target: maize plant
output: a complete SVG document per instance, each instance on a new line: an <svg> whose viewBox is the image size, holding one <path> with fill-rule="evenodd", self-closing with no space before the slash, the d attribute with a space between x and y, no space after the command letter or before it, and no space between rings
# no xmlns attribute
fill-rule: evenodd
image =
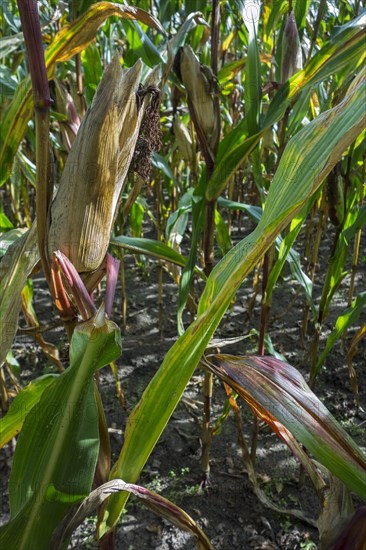
<svg viewBox="0 0 366 550"><path fill-rule="evenodd" d="M229 426L246 474L231 471L224 485L230 489L248 480L240 524L234 533L240 547L249 547L250 513L248 497L254 498L259 515L272 514L273 525L281 515L309 526L317 543L304 536L300 544L327 549L365 547L366 463L363 422L365 392L360 363L365 343L364 229L366 96L365 45L366 10L359 3L305 0L201 2L131 2L130 6L104 1L61 4L21 0L1 6L0 184L0 312L0 440L8 468L0 534L0 548L33 549L84 547L76 533L88 529L88 516L95 518L93 535L102 549L131 544L124 520L130 495L192 537L199 548L234 548L229 522L222 533L216 526L226 506L223 494L214 502L212 522L198 516L200 494L214 500L219 474L214 457ZM181 467L192 458L178 447L162 448L183 403L195 434L184 434L202 461L194 465L191 517L184 509L188 489L174 490L174 469L166 492L146 481L150 465L169 469L176 459ZM290 508L265 487L262 465L268 426L295 463L296 506ZM43 372L28 352L30 335L48 368ZM133 319L149 319L130 349ZM295 548L294 538L287 544L271 526L273 547ZM131 353L135 367L131 385L121 383ZM304 483L313 490L313 504L301 509ZM105 380L117 393L112 406L105 402ZM346 393L354 424L349 419L337 392ZM160 349L162 364L157 363L150 349ZM153 547L141 533L139 548ZM38 301L41 291L46 298L45 312ZM138 364L149 364L140 380ZM150 309L150 294L156 296L157 308ZM118 409L116 422L110 418L113 407Z"/></svg>

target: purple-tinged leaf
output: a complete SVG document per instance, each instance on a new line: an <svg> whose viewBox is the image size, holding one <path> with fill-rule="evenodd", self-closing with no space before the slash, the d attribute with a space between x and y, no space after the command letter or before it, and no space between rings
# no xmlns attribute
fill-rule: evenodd
<svg viewBox="0 0 366 550"><path fill-rule="evenodd" d="M238 393L248 404L256 415L263 419L288 444L285 435L289 430L312 454L350 489L366 500L366 458L360 449L340 426L332 415L311 390L300 373L293 366L272 357L216 355L207 356L207 366ZM286 430L282 429L281 424Z"/></svg>
<svg viewBox="0 0 366 550"><path fill-rule="evenodd" d="M106 277L106 287L105 310L108 317L110 317L112 309L117 283L120 261L114 258L109 254L107 254L106 262L107 266Z"/></svg>
<svg viewBox="0 0 366 550"><path fill-rule="evenodd" d="M199 550L214 550L206 536L191 517L179 507L162 496L155 493L141 486L127 483L120 479L114 479L99 487L90 493L88 497L84 500L71 518L67 517L54 534L52 542L52 549L57 550L63 548L64 543L68 541L76 527L81 524L86 517L91 514L113 493L124 491L128 492L143 500L143 503L155 513L171 522L179 528L190 533L196 537L197 543Z"/></svg>
<svg viewBox="0 0 366 550"><path fill-rule="evenodd" d="M342 533L335 545L333 550L345 550L349 549L356 550L364 550L366 546L366 506L361 506L355 513L351 520Z"/></svg>
<svg viewBox="0 0 366 550"><path fill-rule="evenodd" d="M72 263L65 254L58 250L53 255L54 259L53 262L53 266L60 269L64 276L67 284L83 319L85 321L94 315L96 311L93 301L88 292L78 272ZM66 296L62 284L58 279L56 289Z"/></svg>

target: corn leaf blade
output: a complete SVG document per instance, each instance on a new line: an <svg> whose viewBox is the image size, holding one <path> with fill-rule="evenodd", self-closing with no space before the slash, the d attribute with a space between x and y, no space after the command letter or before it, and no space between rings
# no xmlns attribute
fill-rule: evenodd
<svg viewBox="0 0 366 550"><path fill-rule="evenodd" d="M162 496L144 487L138 485L125 483L123 480L117 479L106 483L94 490L82 503L71 520L67 519L63 528L55 534L52 547L54 550L58 550L62 548L62 543L67 541L76 527L81 524L83 520L101 505L110 494L126 491L140 499L144 505L150 509L156 514L166 519L181 529L188 532L196 537L199 549L204 550L214 550L206 536L191 517L178 506Z"/></svg>
<svg viewBox="0 0 366 550"><path fill-rule="evenodd" d="M12 402L8 411L4 417L0 419L0 448L1 448L20 432L26 416L34 406L36 406L41 398L42 394L54 381L58 375L48 374L43 376L42 376L31 382L23 389L17 395Z"/></svg>
<svg viewBox="0 0 366 550"><path fill-rule="evenodd" d="M121 235L110 239L111 244L122 248L133 253L140 254L145 254L145 255L170 262L182 267L186 265L187 261L184 256L166 244L160 241L156 241L148 238L130 237ZM200 272L200 271L197 267L197 271Z"/></svg>
<svg viewBox="0 0 366 550"><path fill-rule="evenodd" d="M254 267L256 260L251 256L258 247L267 250L275 238L315 192L340 157L342 153L362 131L366 123L366 117L363 107L366 84L366 72L364 68L352 86L342 103L321 115L295 135L288 144L272 182L262 217L253 233L233 248L213 270L202 295L199 306L199 314L206 310L227 285L227 275L231 274L232 282L238 273L238 279L234 286L241 285L243 268L249 262Z"/></svg>
<svg viewBox="0 0 366 550"><path fill-rule="evenodd" d="M230 303L231 299L243 280L274 241L276 237L315 192L345 150L361 132L365 124L365 118L363 110L364 96L366 89L364 70L340 105L318 117L289 142L270 188L264 213L256 229L228 253L214 269L209 277L199 305L198 317L172 347L167 354L160 368L145 390L140 401L129 417L125 433L125 441L120 455L111 472L111 478L122 478L129 482L136 480L176 406L208 343ZM128 498L126 493L111 496L97 531L100 537L115 525Z"/></svg>
<svg viewBox="0 0 366 550"><path fill-rule="evenodd" d="M214 355L207 358L209 369L216 374L236 391L259 417L268 423L281 438L281 430L277 424L277 420L281 423L324 465L353 491L366 501L366 486L364 482L366 474L366 457L308 386L300 373L292 366L276 358L259 356L246 356Z"/></svg>
<svg viewBox="0 0 366 550"><path fill-rule="evenodd" d="M92 484L99 447L98 410L95 399L93 374L97 370L117 358L121 353L120 332L114 323L100 318L103 312L99 311L95 316L75 329L70 348L70 367L49 386L48 391L42 393L39 407L33 407L27 416L18 440L10 478L10 505L11 513L10 522L0 529L0 547L15 547L20 550L29 548L29 540L35 548L45 548L49 546L52 533L71 506L80 501L88 495Z"/></svg>
<svg viewBox="0 0 366 550"><path fill-rule="evenodd" d="M207 200L214 200L222 193L229 179L238 167L253 150L259 141L265 130L282 118L292 99L303 89L312 86L345 68L353 73L356 67L361 64L366 55L364 46L365 36L365 17L362 13L357 18L342 27L336 35L314 56L305 69L297 73L281 87L273 99L262 122L259 133L252 135L246 130L246 124L245 120L230 132L219 145L217 161L214 171L209 181L206 194ZM237 144L232 147L233 143Z"/></svg>

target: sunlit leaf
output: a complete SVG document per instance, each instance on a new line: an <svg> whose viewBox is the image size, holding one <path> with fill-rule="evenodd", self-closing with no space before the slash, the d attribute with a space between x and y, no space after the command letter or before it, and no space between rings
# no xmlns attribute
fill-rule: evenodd
<svg viewBox="0 0 366 550"><path fill-rule="evenodd" d="M116 325L104 318L104 311L100 310L94 317L78 326L73 335L70 348L70 367L51 384L42 394L38 406L31 409L27 415L18 440L12 467L9 487L11 516L8 524L0 528L0 546L28 550L30 540L34 548L48 548L53 531L71 507L85 498L90 492L99 450L98 410L94 394L95 389L93 375L95 371L117 358L121 352L120 332Z"/></svg>
<svg viewBox="0 0 366 550"><path fill-rule="evenodd" d="M222 254L223 256L232 248L232 244L228 228L218 210L216 208L215 213L215 219L214 217L216 232L216 238Z"/></svg>
<svg viewBox="0 0 366 550"><path fill-rule="evenodd" d="M274 97L261 124L259 133L251 136L245 119L225 137L219 145L217 163L208 185L206 196L209 201L218 197L224 189L229 179L257 145L265 130L282 118L291 101L296 97L301 90L322 81L338 71L345 68L352 74L366 56L366 51L364 47L364 37L365 17L361 13L360 16L340 28L334 36L312 59L303 70L297 73L281 87Z"/></svg>
<svg viewBox="0 0 366 550"><path fill-rule="evenodd" d="M0 447L2 447L20 432L26 417L34 406L38 404L43 392L47 388L54 382L57 375L49 374L40 377L30 383L14 398L8 411L4 417L0 419Z"/></svg>
<svg viewBox="0 0 366 550"><path fill-rule="evenodd" d="M198 317L172 347L168 352L161 366L145 390L140 401L131 414L126 425L124 444L120 455L111 472L111 478L122 478L132 483L136 480L175 408L206 347L238 288L281 231L315 192L345 150L362 131L364 124L363 104L366 88L365 73L357 79L342 103L313 121L290 141L284 153L269 192L264 213L256 229L228 253L213 270L208 279L199 306ZM113 527L118 519L128 498L126 494L111 496L98 529L99 537Z"/></svg>
<svg viewBox="0 0 366 550"><path fill-rule="evenodd" d="M126 250L139 254L143 254L173 263L182 267L186 265L187 261L185 257L169 246L162 242L150 239L124 236L119 236L117 237L112 237L110 241L111 244L122 247ZM196 272L201 274L205 279L205 276L199 268L196 268Z"/></svg>

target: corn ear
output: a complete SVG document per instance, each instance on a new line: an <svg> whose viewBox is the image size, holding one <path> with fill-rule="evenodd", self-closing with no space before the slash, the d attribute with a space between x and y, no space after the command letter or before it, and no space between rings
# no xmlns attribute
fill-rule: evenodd
<svg viewBox="0 0 366 550"><path fill-rule="evenodd" d="M189 101L194 112L197 123L201 131L205 137L211 150L215 148L219 132L219 119L216 106L213 95L215 90L214 81L214 77L209 67L200 64L198 59L190 46L186 45L181 49L180 56L180 75L187 92Z"/></svg>
<svg viewBox="0 0 366 550"><path fill-rule="evenodd" d="M292 11L287 18L282 40L282 53L281 72L282 82L286 82L290 78L302 68L302 57L301 46L296 21Z"/></svg>
<svg viewBox="0 0 366 550"><path fill-rule="evenodd" d="M99 85L91 106L84 117L66 163L61 179L58 191L50 210L50 224L48 238L48 251L50 258L55 250L59 250L67 256L79 272L91 272L99 268L106 254L117 205L134 152L143 114L145 101L138 105L136 93L139 87L143 63L139 60L131 69L123 70L119 62L119 56L117 52L111 63L106 70Z"/></svg>

